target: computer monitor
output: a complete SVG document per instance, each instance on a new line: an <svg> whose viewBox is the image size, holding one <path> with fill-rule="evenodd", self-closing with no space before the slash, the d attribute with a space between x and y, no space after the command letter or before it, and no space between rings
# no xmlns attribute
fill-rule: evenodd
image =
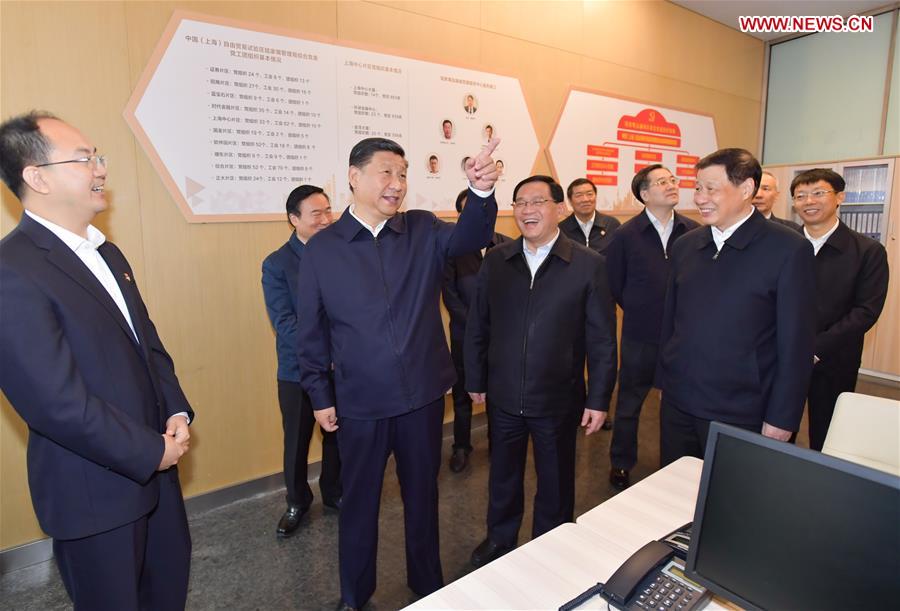
<svg viewBox="0 0 900 611"><path fill-rule="evenodd" d="M900 477L715 422L710 428L686 568L687 575L719 595L746 608L779 610L874 609L900 609Z"/></svg>

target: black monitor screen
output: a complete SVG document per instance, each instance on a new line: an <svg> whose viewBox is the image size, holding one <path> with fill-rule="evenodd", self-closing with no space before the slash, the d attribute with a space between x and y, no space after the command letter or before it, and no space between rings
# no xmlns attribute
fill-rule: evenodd
<svg viewBox="0 0 900 611"><path fill-rule="evenodd" d="M688 574L717 594L744 606L773 610L876 609L900 608L900 477L716 423L710 429L687 566Z"/></svg>

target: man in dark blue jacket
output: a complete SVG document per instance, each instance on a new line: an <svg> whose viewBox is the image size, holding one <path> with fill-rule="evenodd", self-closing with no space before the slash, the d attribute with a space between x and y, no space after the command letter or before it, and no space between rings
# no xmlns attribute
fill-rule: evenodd
<svg viewBox="0 0 900 611"><path fill-rule="evenodd" d="M722 149L699 161L694 199L706 227L687 233L674 244L661 334L657 386L662 389L661 424L661 463L665 465L683 456L703 457L710 421L719 421L786 441L798 429L812 368L815 324L814 263L812 247L800 234L782 225L767 221L750 203L760 183L761 167L751 153L742 149Z"/></svg>
<svg viewBox="0 0 900 611"><path fill-rule="evenodd" d="M562 189L551 177L538 175L522 180L514 190L514 216L523 237L493 249L486 257L478 276L476 295L470 310L465 339L466 385L474 400L483 401L489 397L492 444L486 538L473 552L471 562L476 568L515 548L524 510L523 482L529 436L532 441L537 480L532 533L532 539L573 518L574 504L575 442L578 422L591 434L600 429L606 417L615 378L616 356L614 305L608 289L604 260L600 255L562 235L557 225ZM585 390L584 369L587 355L588 391Z"/></svg>
<svg viewBox="0 0 900 611"><path fill-rule="evenodd" d="M449 327L450 333L451 355L457 375L457 382L453 385L452 392L454 407L454 437L453 452L448 465L453 473L463 472L468 463L468 456L472 450L471 437L472 401L465 389L464 360L463 352L465 329L468 311L474 297L476 282L476 277L486 253L475 251L449 260L445 270L442 292L443 302L450 316ZM485 251L510 240L509 237L495 232ZM456 205L457 213L461 212L468 196L468 190L463 190L457 195Z"/></svg>
<svg viewBox="0 0 900 611"><path fill-rule="evenodd" d="M0 242L0 387L29 428L27 465L33 506L42 529L53 538L53 548L62 581L77 610L184 609L192 544L175 463L188 450L193 413L135 283L135 275L121 251L91 223L105 209L106 160L80 131L47 113L29 113L0 124L0 175L26 209L18 226Z"/></svg>
<svg viewBox="0 0 900 611"><path fill-rule="evenodd" d="M427 211L399 212L407 190L407 163L403 149L394 141L370 137L355 144L350 154L349 180L354 200L339 220L310 240L301 264L297 339L302 385L310 395L316 419L326 431L337 430L342 463L343 497L339 538L342 606L361 608L375 590L378 517L384 471L388 457L393 452L403 493L408 586L419 595L427 595L443 586L439 551L437 478L440 467L444 395L456 379L440 317L439 298L446 259L485 247L491 239L497 210L493 190L497 175L491 155L499 140L493 140L465 165L471 193L456 225L444 223Z"/></svg>
<svg viewBox="0 0 900 611"><path fill-rule="evenodd" d="M640 170L633 178L632 191L636 199L646 207L643 211L625 223L614 233L606 253L610 290L623 312L621 339L621 359L615 421L610 451L610 483L619 490L630 486L630 471L637 462L639 421L642 405L653 383L657 359L665 293L671 266L669 257L673 243L685 233L699 226L696 222L674 211L679 199L679 180L664 166L655 163Z"/></svg>
<svg viewBox="0 0 900 611"><path fill-rule="evenodd" d="M296 354L296 333L297 327L296 304L298 273L305 246L309 239L332 222L331 203L322 188L311 185L303 185L291 191L286 202L287 218L294 230L286 243L267 257L262 264L262 284L267 312L276 334L278 399L281 412L284 436L283 462L286 491L287 509L279 521L276 531L277 537L289 537L295 533L303 516L308 512L313 496L307 480L308 452L315 421L308 394L304 392L300 384L300 372ZM335 433L323 430L321 471L319 481L323 505L338 510L341 502L340 461Z"/></svg>

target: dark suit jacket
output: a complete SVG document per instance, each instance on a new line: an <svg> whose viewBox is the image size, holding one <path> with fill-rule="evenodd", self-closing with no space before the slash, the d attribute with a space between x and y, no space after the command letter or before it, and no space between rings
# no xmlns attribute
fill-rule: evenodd
<svg viewBox="0 0 900 611"><path fill-rule="evenodd" d="M731 235L718 255L709 226L687 233L673 245L672 268L665 304L656 385L662 389L666 403L699 418L755 427L765 422L785 430L798 430L813 364L814 322L811 314L815 309L813 249L806 239L781 225L769 222L757 211Z"/></svg>
<svg viewBox="0 0 900 611"><path fill-rule="evenodd" d="M297 345L302 385L310 396L314 410L337 405L338 415L359 419L382 419L410 412L440 398L454 384L456 376L450 357L440 315L440 293L446 259L484 248L492 238L497 207L493 194L484 200L470 191L467 203L456 224L442 222L429 212L417 210L397 214L388 220L377 239L346 210L339 220L310 239L300 266ZM329 374L333 362L335 380L333 386Z"/></svg>
<svg viewBox="0 0 900 611"><path fill-rule="evenodd" d="M878 242L852 230L841 221L835 231L822 246L815 258L816 288L816 325L815 354L820 360L815 369L836 370L845 368L858 369L861 361L865 333L875 324L882 310L888 292L889 272L885 247Z"/></svg>
<svg viewBox="0 0 900 611"><path fill-rule="evenodd" d="M674 242L687 232L699 226L696 222L676 212L674 216L672 232L664 251L660 238L649 217L646 210L625 222L613 235L605 254L611 293L623 311L622 337L641 342L655 344L659 342L666 291L671 265L670 256Z"/></svg>
<svg viewBox="0 0 900 611"><path fill-rule="evenodd" d="M603 214L597 211L594 218L594 223L589 235L589 243L585 245L585 237L574 213L559 223L559 228L566 236L580 245L584 245L601 254L605 252L613 233L621 224L619 220L614 217Z"/></svg>
<svg viewBox="0 0 900 611"><path fill-rule="evenodd" d="M778 218L773 213L768 220L778 223L792 229L799 231L802 227L794 221Z"/></svg>
<svg viewBox="0 0 900 611"><path fill-rule="evenodd" d="M159 477L174 476L155 472L164 452L163 432L167 418L181 411L194 415L176 379L172 361L163 346L138 291L131 268L118 248L108 241L98 248L121 288L140 343L135 342L132 332L113 299L70 248L46 228L24 214L18 227L0 242L0 348L0 387L28 425L28 475L33 504L42 529L50 536L61 539L81 538L127 524L148 513L158 502Z"/></svg>
<svg viewBox="0 0 900 611"><path fill-rule="evenodd" d="M300 376L296 353L296 341L297 321L295 300L297 295L299 266L305 246L293 232L288 241L277 250L267 256L262 265L262 284L267 312L271 323L276 333L276 347L278 363L277 379L300 383Z"/></svg>
<svg viewBox="0 0 900 611"><path fill-rule="evenodd" d="M480 250L449 259L445 269L442 291L443 302L450 316L449 326L451 339L462 342L464 338L467 315L470 305L474 298L476 286L476 277L483 260L483 256ZM512 239L496 232L487 247L488 250Z"/></svg>
<svg viewBox="0 0 900 611"><path fill-rule="evenodd" d="M586 408L607 411L615 379L616 362L615 315L607 284L605 265L602 257L561 234L532 281L531 273L523 253L522 237L492 249L487 255L478 276L476 295L469 312L464 345L466 389L470 392L487 392L491 406L513 414L540 417ZM586 353L588 361L588 393L584 385L584 367Z"/></svg>

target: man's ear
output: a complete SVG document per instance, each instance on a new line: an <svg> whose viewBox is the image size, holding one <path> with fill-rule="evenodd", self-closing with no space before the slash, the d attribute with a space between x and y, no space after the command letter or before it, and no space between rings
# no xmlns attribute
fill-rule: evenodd
<svg viewBox="0 0 900 611"><path fill-rule="evenodd" d="M748 178L740 184L740 188L743 200L749 200L753 198L755 194L754 190L755 184L754 180L752 178Z"/></svg>
<svg viewBox="0 0 900 611"><path fill-rule="evenodd" d="M359 175L361 170L355 166L350 166L348 172L348 180L351 187L355 190L358 183Z"/></svg>
<svg viewBox="0 0 900 611"><path fill-rule="evenodd" d="M22 174L23 181L35 192L45 195L50 192L50 187L40 169L33 165L31 166L27 166L23 169Z"/></svg>

